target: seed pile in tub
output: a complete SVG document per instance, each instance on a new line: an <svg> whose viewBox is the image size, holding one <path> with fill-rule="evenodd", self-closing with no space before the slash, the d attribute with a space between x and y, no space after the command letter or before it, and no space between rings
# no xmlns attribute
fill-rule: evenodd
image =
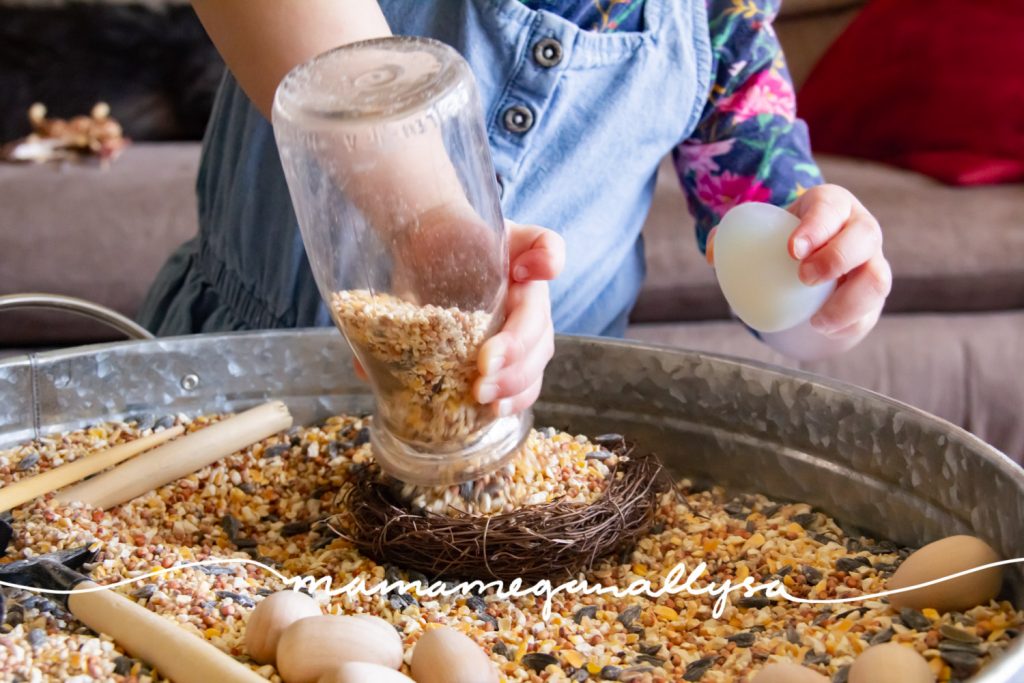
<svg viewBox="0 0 1024 683"><path fill-rule="evenodd" d="M719 620L712 617L712 599L681 594L657 599L556 595L551 620L543 622L538 597L501 600L490 594L428 599L409 593L385 596L321 599L325 613L373 613L393 624L405 640L407 673L410 647L431 624L447 624L467 634L485 650L509 681L743 681L770 661L795 661L842 682L853 657L871 644L892 640L918 649L942 681L965 680L1007 646L1024 623L1024 615L1003 601L959 613L894 609L882 601L868 601L834 609L735 596ZM155 569L208 558L252 557L289 575L332 576L337 587L362 573L370 584L382 579L424 579L364 558L319 521L331 514L334 495L370 458L364 419L338 416L322 424L273 437L185 478L107 512L41 500L14 510L15 539L5 561L90 543L100 551L89 576L100 584L149 575ZM653 529L632 552L601 562L585 578L624 587L641 578L652 578L679 563L708 562L710 581L781 578L793 595L826 598L878 592L909 550L844 531L835 521L803 504L778 504L760 495L727 496L720 488L700 488L685 480L663 498ZM7 621L0 629L0 680L145 681L163 679L108 639L91 632L46 597L7 589ZM243 630L255 604L283 586L262 568L226 566L176 572L115 589L245 662ZM218 417L141 418L138 423L112 423L40 440L0 453L0 482L8 483L112 445L178 421L198 430ZM596 451L589 441L547 431L535 433L528 443L541 461L560 462L558 451ZM568 458L577 465L541 468L556 480L572 475L572 469L594 460ZM280 680L273 666L250 666L269 680Z"/></svg>

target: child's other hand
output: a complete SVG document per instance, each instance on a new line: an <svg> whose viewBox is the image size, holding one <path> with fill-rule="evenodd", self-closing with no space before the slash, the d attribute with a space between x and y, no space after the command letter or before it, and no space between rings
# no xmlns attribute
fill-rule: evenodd
<svg viewBox="0 0 1024 683"><path fill-rule="evenodd" d="M558 276L564 266L566 245L560 235L548 229L509 222L509 286L506 319L502 330L483 345L477 359L480 376L474 387L474 395L480 403L493 405L497 415L508 415L524 410L534 403L540 392L544 370L553 353L553 328L548 282Z"/></svg>
<svg viewBox="0 0 1024 683"><path fill-rule="evenodd" d="M849 348L865 337L876 324L891 288L892 278L890 267L882 252L882 233L879 223L849 191L836 185L821 185L808 190L787 209L802 221L791 235L788 244L790 255L800 261L799 275L804 284L811 285L821 281L837 280L839 285L822 307L810 320L811 327L824 336L845 342L842 347ZM714 264L714 229L707 242L706 256L709 263Z"/></svg>
<svg viewBox="0 0 1024 683"><path fill-rule="evenodd" d="M831 338L859 342L877 323L892 283L891 269L882 251L883 239L879 223L850 191L835 185L822 185L809 189L787 209L802 220L791 236L789 242L790 255L801 261L799 271L800 279L807 285L829 280L838 280L838 287L809 322L817 332Z"/></svg>

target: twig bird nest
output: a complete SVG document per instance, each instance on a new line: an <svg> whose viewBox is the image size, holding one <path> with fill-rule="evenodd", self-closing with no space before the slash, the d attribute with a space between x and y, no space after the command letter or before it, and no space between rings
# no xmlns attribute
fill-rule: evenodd
<svg viewBox="0 0 1024 683"><path fill-rule="evenodd" d="M445 515L425 510L415 511L396 494L396 487L381 479L374 467L367 470L358 482L343 492L340 499L344 512L332 520L331 527L369 557L441 579L486 579L534 581L572 575L589 568L597 559L630 548L650 527L661 494L670 487L656 456L634 456L624 442L617 451L619 460L609 473L605 491L591 503L556 501L531 505L492 515Z"/></svg>

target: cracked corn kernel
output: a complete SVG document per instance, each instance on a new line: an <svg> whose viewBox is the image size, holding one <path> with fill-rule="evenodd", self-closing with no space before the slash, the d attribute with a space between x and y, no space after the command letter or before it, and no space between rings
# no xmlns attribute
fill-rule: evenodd
<svg viewBox="0 0 1024 683"><path fill-rule="evenodd" d="M563 653L563 659L576 669L579 669L583 667L585 663L585 659L583 655L576 651L573 650Z"/></svg>
<svg viewBox="0 0 1024 683"><path fill-rule="evenodd" d="M678 620L679 616L678 612L674 609L670 607L662 605L654 605L653 611L662 619L668 621L673 621Z"/></svg>

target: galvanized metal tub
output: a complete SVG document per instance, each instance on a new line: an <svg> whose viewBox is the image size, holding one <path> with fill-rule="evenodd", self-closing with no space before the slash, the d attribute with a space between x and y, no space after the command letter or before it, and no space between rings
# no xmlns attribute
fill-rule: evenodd
<svg viewBox="0 0 1024 683"><path fill-rule="evenodd" d="M597 339L561 337L546 376L544 391L536 409L538 423L589 434L619 431L660 456L675 471L781 499L805 501L878 536L915 546L954 533L976 533L1008 558L1024 557L1024 471L995 449L949 423L885 397L832 380L726 357ZM350 350L335 329L209 335L102 345L12 358L0 363L0 448L52 432L146 411L193 413L241 409L272 397L286 401L299 423L309 423L337 412L370 412L373 398L352 371ZM1018 638L1008 653L974 680L987 682L1024 680L1024 638ZM1006 572L1017 606L1024 605L1024 572L1018 564Z"/></svg>

